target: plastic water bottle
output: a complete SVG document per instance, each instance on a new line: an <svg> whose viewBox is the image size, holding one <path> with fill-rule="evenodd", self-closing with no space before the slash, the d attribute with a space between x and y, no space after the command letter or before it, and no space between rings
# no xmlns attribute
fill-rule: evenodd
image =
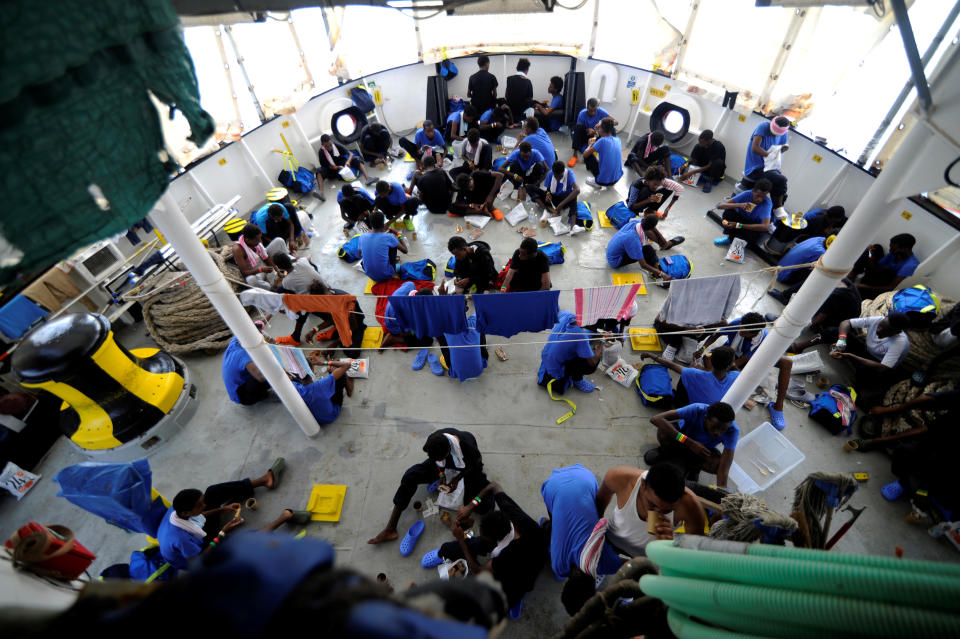
<svg viewBox="0 0 960 639"><path fill-rule="evenodd" d="M535 226L537 221L537 217L536 213L533 208L528 206L524 204L525 207L528 208L528 221L532 228Z"/></svg>

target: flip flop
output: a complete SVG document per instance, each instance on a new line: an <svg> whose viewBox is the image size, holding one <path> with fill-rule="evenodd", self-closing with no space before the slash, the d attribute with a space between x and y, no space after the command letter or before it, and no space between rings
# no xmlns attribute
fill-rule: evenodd
<svg viewBox="0 0 960 639"><path fill-rule="evenodd" d="M438 566L444 562L444 559L439 554L439 547L424 554L421 560L421 566L428 569Z"/></svg>
<svg viewBox="0 0 960 639"><path fill-rule="evenodd" d="M273 485L269 490L273 490L277 488L280 482L282 474L286 466L284 457L278 457L271 466L269 470L272 474L273 478Z"/></svg>
<svg viewBox="0 0 960 639"><path fill-rule="evenodd" d="M418 371L422 369L426 362L428 354L428 350L425 348L420 350L416 356L411 366L412 370Z"/></svg>
<svg viewBox="0 0 960 639"><path fill-rule="evenodd" d="M770 415L772 424L776 429L781 431L785 429L786 423L783 412L774 408L774 401L767 404L768 411Z"/></svg>
<svg viewBox="0 0 960 639"><path fill-rule="evenodd" d="M432 373L438 376L442 376L444 372L444 369L436 355L431 352L427 357L430 367Z"/></svg>
<svg viewBox="0 0 960 639"><path fill-rule="evenodd" d="M415 227L413 219L408 217L404 221L405 229L411 231L415 230Z"/></svg>
<svg viewBox="0 0 960 639"><path fill-rule="evenodd" d="M496 220L499 221L504 219L504 215L500 209L493 209L492 213L492 217Z"/></svg>
<svg viewBox="0 0 960 639"><path fill-rule="evenodd" d="M881 487L881 495L889 501L895 501L901 497L904 491L903 487L897 480Z"/></svg>
<svg viewBox="0 0 960 639"><path fill-rule="evenodd" d="M312 511L288 509L291 510L292 514L291 518L286 522L295 525L305 525L311 521Z"/></svg>
<svg viewBox="0 0 960 639"><path fill-rule="evenodd" d="M571 159L567 162L567 166L571 168L575 167L578 162L578 160L576 156L574 156L570 158Z"/></svg>
<svg viewBox="0 0 960 639"><path fill-rule="evenodd" d="M522 613L523 603L523 599L521 599L514 607L509 610L509 614L510 618L516 620L520 618Z"/></svg>
<svg viewBox="0 0 960 639"><path fill-rule="evenodd" d="M713 242L715 246L726 246L732 243L732 239L728 236L723 236L714 239Z"/></svg>
<svg viewBox="0 0 960 639"><path fill-rule="evenodd" d="M300 346L300 342L295 340L290 334L286 336L282 336L275 339L275 343L279 345L294 346Z"/></svg>
<svg viewBox="0 0 960 639"><path fill-rule="evenodd" d="M410 527L400 544L399 549L402 556L406 557L413 553L417 542L424 530L425 526L423 520L419 520Z"/></svg>
<svg viewBox="0 0 960 639"><path fill-rule="evenodd" d="M367 186L371 186L379 181L379 178L373 177L369 179L368 179L366 183Z"/></svg>
<svg viewBox="0 0 960 639"><path fill-rule="evenodd" d="M670 240L671 246L671 248L675 247L681 244L685 241L685 237L683 236L676 236Z"/></svg>

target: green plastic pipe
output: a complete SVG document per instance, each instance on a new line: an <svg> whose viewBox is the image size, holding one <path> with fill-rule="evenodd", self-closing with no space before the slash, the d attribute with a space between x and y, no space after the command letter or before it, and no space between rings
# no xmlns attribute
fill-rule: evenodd
<svg viewBox="0 0 960 639"><path fill-rule="evenodd" d="M779 638L803 637L816 633L816 639L848 639L848 633L832 634L823 632L818 630L812 631L808 628L779 619L759 618L745 613L750 611L719 610L705 606L683 606L670 604L669 608L695 617L704 623L723 628L726 632L743 633L753 636Z"/></svg>
<svg viewBox="0 0 960 639"><path fill-rule="evenodd" d="M713 627L706 626L692 619L687 615L671 607L668 611L668 623L671 631L681 639L764 639L759 636L732 632Z"/></svg>
<svg viewBox="0 0 960 639"><path fill-rule="evenodd" d="M731 554L681 548L668 544L650 543L646 549L647 557L660 566L662 575L764 586L796 591L836 595L857 599L953 611L960 605L960 579L953 579L945 576L844 564L760 556Z"/></svg>
<svg viewBox="0 0 960 639"><path fill-rule="evenodd" d="M800 626L821 635L828 633L846 633L882 637L926 636L931 637L956 636L960 628L960 615L836 596L792 591L766 587L651 575L645 575L640 582L641 588L645 593L691 614L708 619L707 612L734 613L742 616L742 624L724 624L731 629L749 632L767 632L755 630L759 626L750 620L767 620Z"/></svg>
<svg viewBox="0 0 960 639"><path fill-rule="evenodd" d="M666 541L656 541L649 544L674 544L682 548L723 552L732 554L773 557L863 566L941 575L960 579L960 564L944 562L936 562L846 553L782 546L711 539L706 537L690 535L683 535L674 542Z"/></svg>

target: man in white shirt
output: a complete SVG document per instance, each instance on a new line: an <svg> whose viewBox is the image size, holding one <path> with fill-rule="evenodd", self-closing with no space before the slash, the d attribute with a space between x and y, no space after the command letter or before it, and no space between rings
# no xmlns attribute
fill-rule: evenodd
<svg viewBox="0 0 960 639"><path fill-rule="evenodd" d="M910 320L905 314L891 313L885 317L876 316L842 321L838 328L838 337L831 349L831 356L837 359L845 359L854 366L855 386L859 394L857 403L860 408L866 409L878 402L889 385L894 381L895 371L909 351L910 343L905 331L910 326ZM862 329L866 331L865 339L861 340L857 335L851 333L851 329Z"/></svg>

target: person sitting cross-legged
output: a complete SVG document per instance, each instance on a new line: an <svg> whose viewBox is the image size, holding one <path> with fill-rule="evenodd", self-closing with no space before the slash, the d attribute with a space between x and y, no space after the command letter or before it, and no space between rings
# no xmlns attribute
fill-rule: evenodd
<svg viewBox="0 0 960 639"><path fill-rule="evenodd" d="M388 224L394 223L400 217L409 231L414 229L413 218L417 213L420 202L419 198L408 195L405 188L400 183L381 180L376 184L375 191L376 195L375 200L376 207L386 216Z"/></svg>
<svg viewBox="0 0 960 639"><path fill-rule="evenodd" d="M353 379L348 376L351 365L351 361L325 361L317 350L307 356L308 362L314 366L325 366L330 374L315 381L305 384L294 382L293 385L304 401L316 421L320 424L327 424L333 422L340 414L342 407L344 394L352 398L354 388Z"/></svg>
<svg viewBox="0 0 960 639"><path fill-rule="evenodd" d="M342 186L337 196L337 202L340 210L340 214L345 223L343 229L345 237L349 238L351 232L358 222L365 222L367 216L375 210L374 198L367 191L361 188L355 188L350 184Z"/></svg>
<svg viewBox="0 0 960 639"><path fill-rule="evenodd" d="M505 177L517 190L518 200L522 202L526 199L526 187L531 186L535 187L542 181L548 170L544 158L539 151L533 149L530 141L523 141L518 146L507 158L506 163L500 168Z"/></svg>
<svg viewBox="0 0 960 639"><path fill-rule="evenodd" d="M450 176L437 165L437 158L433 156L427 156L422 159L422 169L415 172L412 178L411 183L407 190L410 195L416 187L420 199L431 214L446 214L452 203L455 191L453 182Z"/></svg>
<svg viewBox="0 0 960 639"><path fill-rule="evenodd" d="M494 216L494 202L504 178L504 174L498 171L490 171L478 169L469 174L461 174L457 176L456 181L457 194L454 202L450 208L450 214L454 216L483 215L490 217Z"/></svg>
<svg viewBox="0 0 960 639"><path fill-rule="evenodd" d="M536 239L531 237L526 237L521 242L520 246L514 253L510 261L510 265L501 287L501 292L524 292L549 290L552 286L550 275L550 264L549 259L539 248Z"/></svg>
<svg viewBox="0 0 960 639"><path fill-rule="evenodd" d="M889 251L885 254L882 246L875 244L870 246L856 262L850 276L854 280L862 273L862 278L856 285L863 299L872 299L883 292L895 290L906 277L912 276L919 265L919 260L912 252L917 239L911 234L904 233L896 235L889 240Z"/></svg>
<svg viewBox="0 0 960 639"><path fill-rule="evenodd" d="M767 334L765 317L755 312L748 312L741 317L729 320L726 325L732 330L718 331L709 336L694 354L694 359L699 358L709 346L719 339L724 339L724 345L728 345L733 349L736 356L735 365L740 370L753 355ZM782 356L774 366L779 370L776 398L767 405L772 425L779 430L784 430L786 423L783 413L783 405L789 385L793 361L788 357ZM703 363L705 368L710 366L710 359L705 359Z"/></svg>
<svg viewBox="0 0 960 639"><path fill-rule="evenodd" d="M489 244L479 240L468 243L462 236L452 236L448 242L447 248L455 258L455 274L454 279L455 291L458 295L468 291L483 293L494 288L498 274L490 250Z"/></svg>
<svg viewBox="0 0 960 639"><path fill-rule="evenodd" d="M589 144L589 140L597 136L597 129L601 120L611 116L607 111L600 107L597 98L589 98L586 103L586 107L580 111L571 132L571 138L573 153L568 163L571 168L577 164L578 159L577 154L585 151ZM618 121L614 120L614 126L618 125Z"/></svg>
<svg viewBox="0 0 960 639"><path fill-rule="evenodd" d="M664 134L660 131L653 131L641 137L633 146L623 166L633 169L638 174L642 175L650 168L655 166L667 169L670 167L670 149L664 142Z"/></svg>
<svg viewBox="0 0 960 639"><path fill-rule="evenodd" d="M534 115L539 122L540 127L548 131L557 131L563 123L564 111L564 98L561 92L565 83L562 78L558 76L552 76L550 80L547 90L551 97L547 102L533 101Z"/></svg>
<svg viewBox="0 0 960 639"><path fill-rule="evenodd" d="M443 135L436 128L433 121L428 119L423 121L422 126L416 131L413 142L402 136L397 143L414 159L418 170L422 168L422 161L425 157L434 156L438 164L442 165L446 145Z"/></svg>
<svg viewBox="0 0 960 639"><path fill-rule="evenodd" d="M450 142L456 141L464 139L469 129L478 127L478 114L472 105L468 105L463 109L449 114L446 121L446 130L444 138Z"/></svg>
<svg viewBox="0 0 960 639"><path fill-rule="evenodd" d="M273 262L272 255L286 253L288 243L282 238L278 237L273 239L266 248L262 243L262 231L256 224L247 223L241 232L241 237L235 242L232 252L235 264L248 285L263 289L270 290L278 275L279 271Z"/></svg>
<svg viewBox="0 0 960 639"><path fill-rule="evenodd" d="M729 470L733 462L740 431L734 420L735 414L731 406L721 401L717 401L710 404L696 403L655 415L649 420L657 429L657 436L660 446L644 453L644 462L650 466L666 462L675 463L686 471L688 479L696 480L701 470L717 476L717 487L726 488ZM720 444L724 445L722 454L716 447Z"/></svg>
<svg viewBox="0 0 960 639"><path fill-rule="evenodd" d="M409 467L404 473L393 499L393 508L386 527L366 543L374 545L399 538L397 528L401 514L409 504L419 485L437 483L439 490L450 493L457 489L459 482L463 482L463 505L473 503L471 509L482 515L491 509L494 501L488 496L480 498L479 493L490 483L483 471L483 460L475 437L472 433L451 428L444 428L429 434L423 448L428 457L425 461Z"/></svg>
<svg viewBox="0 0 960 639"><path fill-rule="evenodd" d="M531 200L544 208L546 214L552 217L559 216L562 210L566 213L568 224L571 228L571 235L573 227L584 228L577 224L577 200L580 194L580 189L576 182L574 172L559 160L553 163L541 186L530 186L526 187Z"/></svg>
<svg viewBox="0 0 960 639"><path fill-rule="evenodd" d="M394 229L388 230L384 214L378 211L369 215L367 219L372 232L361 235L359 245L363 271L373 282L384 282L396 276L397 270L397 251L407 253L408 249L403 237Z"/></svg>
<svg viewBox="0 0 960 639"><path fill-rule="evenodd" d="M723 210L722 221L725 236L714 240L714 245L721 246L730 244L734 237L745 239L748 244L756 244L769 230L772 208L772 202L769 195L771 187L770 180L763 178L757 181L751 190L743 192L717 205L717 209Z"/></svg>
<svg viewBox="0 0 960 639"><path fill-rule="evenodd" d="M660 166L655 166L647 169L645 173L631 184L626 203L631 211L644 215L657 215L662 219L666 219L673 205L678 201L684 190L683 186L677 182L667 177L665 170ZM658 212L663 200L670 198L666 208L662 213Z"/></svg>
<svg viewBox="0 0 960 639"><path fill-rule="evenodd" d="M469 175L476 170L483 170L488 171L492 169L492 148L491 143L481 137L480 129L471 129L467 134L461 153L462 164L450 170L449 175L456 181L461 174Z"/></svg>
<svg viewBox="0 0 960 639"><path fill-rule="evenodd" d="M361 131L359 144L362 156L365 161L385 165L389 156L391 141L391 136L389 131L380 123L374 122L365 125Z"/></svg>
<svg viewBox="0 0 960 639"><path fill-rule="evenodd" d="M615 185L623 175L622 160L622 144L616 135L614 118L607 117L601 120L597 128L598 136L590 139L588 147L583 151L584 164L593 177L587 177L586 184L595 188Z"/></svg>
<svg viewBox="0 0 960 639"><path fill-rule="evenodd" d="M684 181L695 175L701 175L703 193L709 193L714 185L719 184L724 177L726 166L725 161L726 155L724 146L720 141L715 139L712 131L708 129L701 132L697 143L692 150L690 164L698 168L688 168L677 180Z"/></svg>
<svg viewBox="0 0 960 639"><path fill-rule="evenodd" d="M323 189L324 179L331 180L345 180L341 173L344 168L350 168L355 175L362 175L368 184L376 182L375 178L371 179L367 172L364 162L358 155L349 150L345 146L334 140L330 134L323 134L320 139L321 147L318 153L320 167L317 173L317 190L322 193Z"/></svg>

